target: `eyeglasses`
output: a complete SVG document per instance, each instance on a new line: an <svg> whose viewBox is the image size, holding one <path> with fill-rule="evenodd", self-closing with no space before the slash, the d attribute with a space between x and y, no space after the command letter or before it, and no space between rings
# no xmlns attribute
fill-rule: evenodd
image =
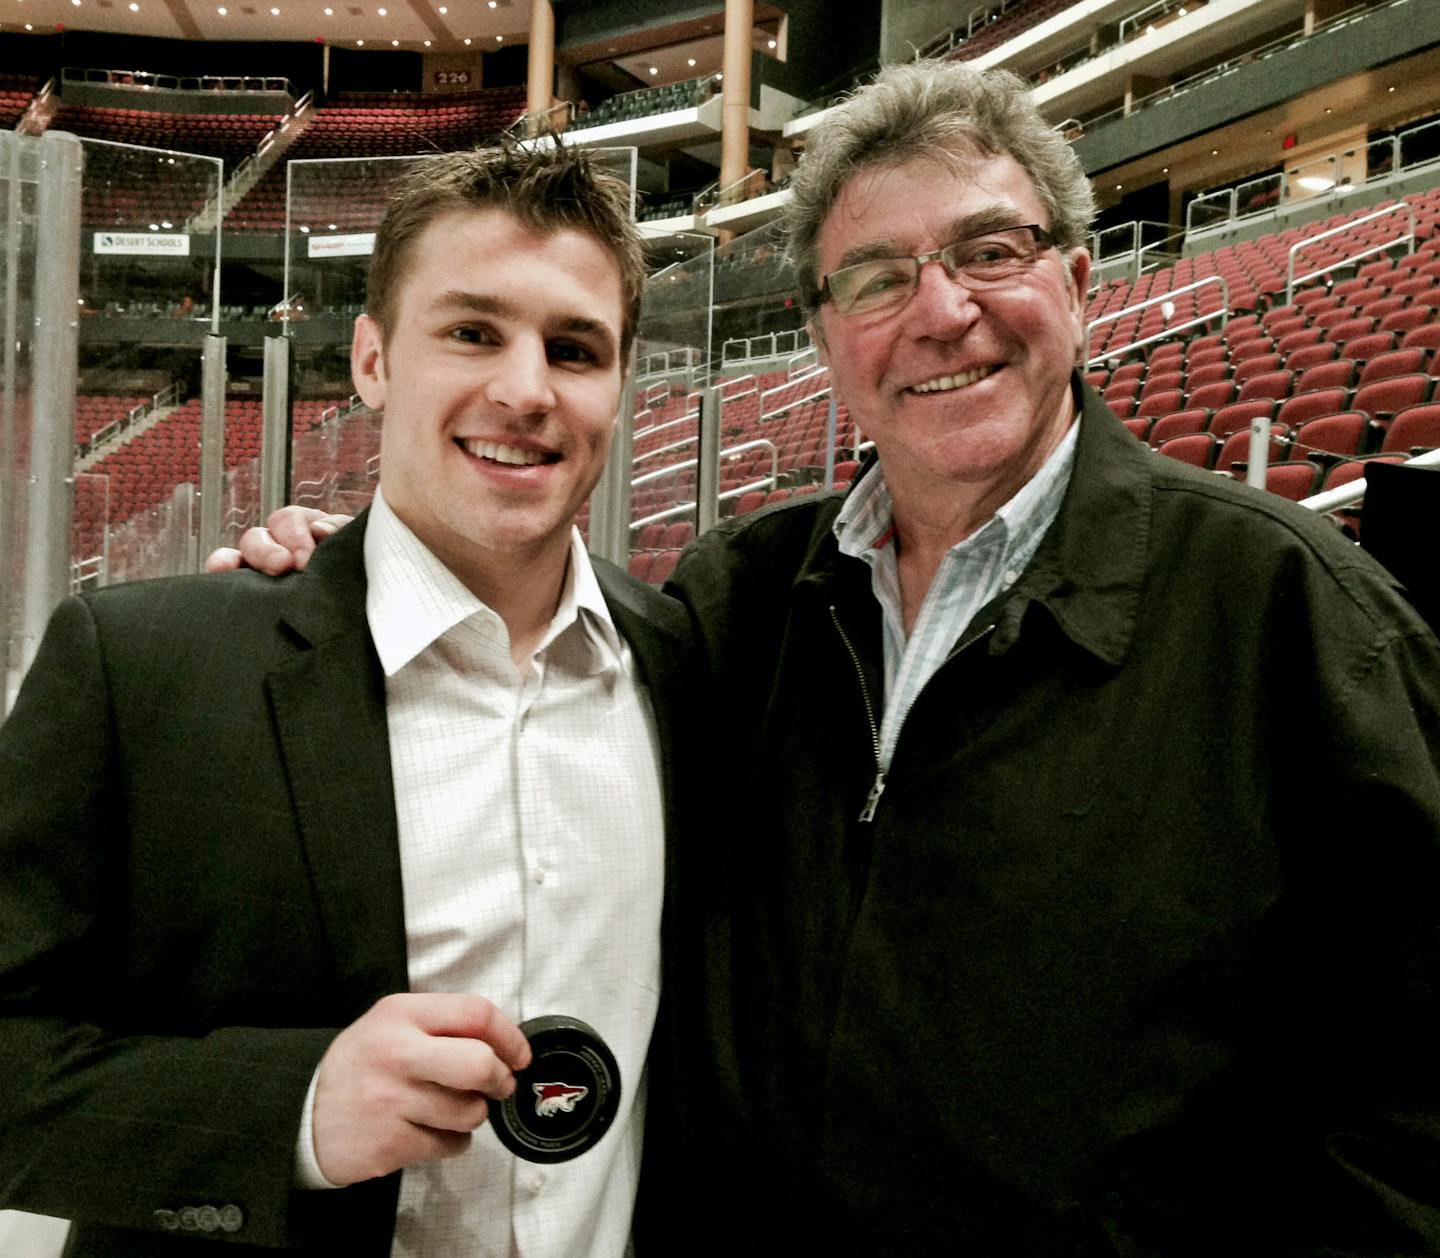
<svg viewBox="0 0 1440 1258"><path fill-rule="evenodd" d="M1056 245L1054 237L1044 228L1031 224L995 230L954 242L941 249L922 255L873 259L838 269L825 277L818 291L812 295L815 305L830 300L840 314L865 313L903 305L917 288L922 265L938 260L952 280L958 279L969 289L986 289L1006 285L1025 272L1042 252Z"/></svg>

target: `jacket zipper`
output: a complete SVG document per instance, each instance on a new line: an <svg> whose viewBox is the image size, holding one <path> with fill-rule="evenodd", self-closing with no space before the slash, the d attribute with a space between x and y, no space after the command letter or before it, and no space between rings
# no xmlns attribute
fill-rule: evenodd
<svg viewBox="0 0 1440 1258"><path fill-rule="evenodd" d="M858 820L864 824L872 821L881 795L885 787L886 774L881 765L881 743L879 727L875 717L874 709L858 653L853 646L841 623L835 606L831 604L829 608L831 619L852 660L860 687L862 699L870 732L876 769L874 779Z"/></svg>
<svg viewBox="0 0 1440 1258"><path fill-rule="evenodd" d="M882 748L879 727L859 656L841 623L835 605L831 604L829 610L832 621L850 656L855 669L870 731L875 765L875 776L858 819L860 823L872 823L881 796L885 790L887 774L881 763ZM946 657L944 663L948 663L959 654L984 638L995 629L996 625L992 623L958 644Z"/></svg>

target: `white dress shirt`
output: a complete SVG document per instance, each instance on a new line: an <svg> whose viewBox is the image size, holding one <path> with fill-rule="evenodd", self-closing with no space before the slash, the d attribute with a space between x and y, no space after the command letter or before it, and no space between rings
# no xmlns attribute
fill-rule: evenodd
<svg viewBox="0 0 1440 1258"><path fill-rule="evenodd" d="M622 1081L620 1111L601 1143L573 1161L541 1167L513 1157L485 1124L462 1156L405 1170L402 1177L393 1258L620 1256L627 1247L641 1152L645 1060L658 1000L664 853L661 787L652 714L635 674L631 651L614 626L578 532L574 534L561 603L523 679L511 659L507 626L426 549L376 493L365 538L368 622L386 678L386 705L400 849L411 991L480 993L517 1022L547 1013L574 1016L594 1026L616 1054Z"/></svg>

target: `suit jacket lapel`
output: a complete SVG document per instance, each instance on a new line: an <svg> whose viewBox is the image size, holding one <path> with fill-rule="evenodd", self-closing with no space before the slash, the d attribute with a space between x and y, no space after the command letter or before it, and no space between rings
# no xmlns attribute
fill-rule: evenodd
<svg viewBox="0 0 1440 1258"><path fill-rule="evenodd" d="M619 569L602 561L592 559L596 575L617 629L630 644L639 674L649 693L658 733L668 852L676 821L674 805L677 788L676 723L682 707L676 701L677 690L682 683L688 625L679 604L639 585Z"/></svg>
<svg viewBox="0 0 1440 1258"><path fill-rule="evenodd" d="M381 996L408 987L402 886L382 673L365 621L364 517L318 549L305 576L287 581L286 593L292 595L282 615L299 648L295 657L269 674L266 683L300 830L336 966L349 1004L361 1012Z"/></svg>

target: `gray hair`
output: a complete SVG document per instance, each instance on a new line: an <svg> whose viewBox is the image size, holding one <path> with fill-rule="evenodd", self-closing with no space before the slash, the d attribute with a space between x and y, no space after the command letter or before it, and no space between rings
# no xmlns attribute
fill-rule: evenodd
<svg viewBox="0 0 1440 1258"><path fill-rule="evenodd" d="M786 214L789 254L807 310L812 310L818 277L818 236L844 185L862 169L926 158L952 162L970 149L988 156L1009 155L1025 170L1050 218L1049 229L1062 250L1084 245L1095 204L1090 184L1071 146L1040 115L1023 80L1005 69L979 70L964 62L923 61L890 66L841 104L810 133L806 151L793 176Z"/></svg>

